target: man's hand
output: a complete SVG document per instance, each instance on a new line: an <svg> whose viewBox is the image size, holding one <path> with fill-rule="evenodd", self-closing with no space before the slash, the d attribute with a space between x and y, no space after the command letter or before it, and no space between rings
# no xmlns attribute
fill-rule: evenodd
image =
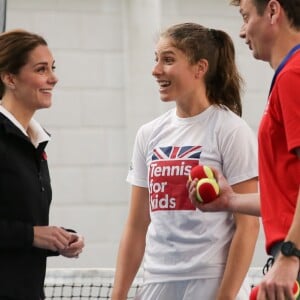
<svg viewBox="0 0 300 300"><path fill-rule="evenodd" d="M265 276L260 284L260 287L258 291L257 300L294 300L295 298L292 291L294 283L298 275L299 267L299 259L296 257L286 257L280 254L277 259L276 257L275 263Z"/></svg>
<svg viewBox="0 0 300 300"><path fill-rule="evenodd" d="M189 197L194 206L198 208L202 211L209 211L213 212L220 211L227 211L231 210L230 205L230 199L234 197L234 193L231 187L228 183L224 177L220 172L213 168L212 168L215 177L219 185L220 189L220 195L214 200L206 204L204 204L198 201L196 195L196 187L198 179L197 178L192 181L188 181L187 184L187 188L189 193Z"/></svg>

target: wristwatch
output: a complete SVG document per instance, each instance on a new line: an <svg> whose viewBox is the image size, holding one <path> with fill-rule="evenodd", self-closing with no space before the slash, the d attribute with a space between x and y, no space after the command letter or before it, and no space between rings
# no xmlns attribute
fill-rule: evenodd
<svg viewBox="0 0 300 300"><path fill-rule="evenodd" d="M290 241L285 241L287 242L283 242L283 244L281 246L281 253L285 256L289 257L291 256L295 256L299 258L300 258L300 250L296 248L295 244L294 243Z"/></svg>

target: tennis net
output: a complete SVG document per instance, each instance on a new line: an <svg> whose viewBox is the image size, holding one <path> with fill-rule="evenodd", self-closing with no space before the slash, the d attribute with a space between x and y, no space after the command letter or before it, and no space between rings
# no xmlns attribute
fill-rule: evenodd
<svg viewBox="0 0 300 300"><path fill-rule="evenodd" d="M46 273L45 286L46 300L80 300L91 299L89 300L111 299L111 296L114 278L115 269L93 268L95 269L73 268L65 268L63 269L49 268ZM142 282L142 275L139 271L134 281L129 292L127 300L133 299ZM260 280L262 276L261 268L251 268L249 271L249 277L251 286L255 286Z"/></svg>

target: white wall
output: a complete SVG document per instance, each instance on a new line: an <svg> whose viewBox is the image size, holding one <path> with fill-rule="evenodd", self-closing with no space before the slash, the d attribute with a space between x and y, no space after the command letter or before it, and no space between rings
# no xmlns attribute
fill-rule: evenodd
<svg viewBox="0 0 300 300"><path fill-rule="evenodd" d="M238 37L241 20L237 9L228 5L227 1L213 0L208 2L203 0L44 0L8 0L7 17L7 29L22 28L42 34L47 40L56 60L57 74L60 80L56 90L53 106L50 110L38 112L37 118L52 134L52 140L48 148L48 154L52 177L53 191L53 202L51 214L51 224L74 228L84 234L86 241L85 251L79 259L50 258L48 266L53 267L114 267L119 240L126 217L129 197L129 188L125 181L134 138L137 127L161 113L171 106L160 102L156 85L150 74L154 58L153 54L156 34L161 28L178 22L193 21L207 26L225 30L231 35L235 42L239 67L247 83L244 98L244 117L256 132L265 102L272 73L269 66L253 59L248 49ZM261 234L252 266L261 266L265 262L263 234Z"/></svg>

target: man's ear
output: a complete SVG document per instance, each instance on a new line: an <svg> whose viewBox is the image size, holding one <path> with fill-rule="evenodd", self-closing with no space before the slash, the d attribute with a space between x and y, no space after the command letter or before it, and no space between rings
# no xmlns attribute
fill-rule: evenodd
<svg viewBox="0 0 300 300"><path fill-rule="evenodd" d="M270 0L268 4L266 9L267 9L268 16L272 25L276 23L279 17L281 8L280 3L276 0Z"/></svg>

